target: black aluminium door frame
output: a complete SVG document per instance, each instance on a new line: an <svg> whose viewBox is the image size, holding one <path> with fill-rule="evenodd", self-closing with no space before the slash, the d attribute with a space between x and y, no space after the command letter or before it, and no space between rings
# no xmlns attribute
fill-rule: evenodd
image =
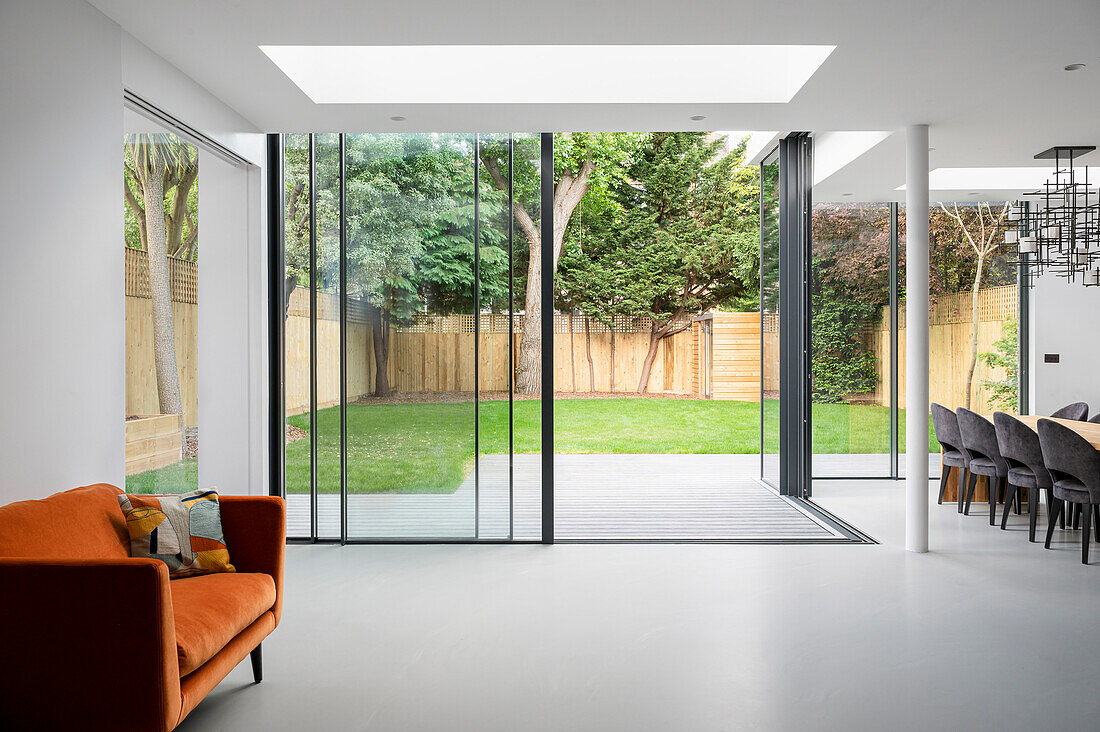
<svg viewBox="0 0 1100 732"><path fill-rule="evenodd" d="M540 225L541 350L541 543L554 544L554 373L553 353L554 333L554 277L555 273L554 250L554 133L543 132L540 141Z"/></svg>
<svg viewBox="0 0 1100 732"><path fill-rule="evenodd" d="M779 366L780 380L779 433L780 495L807 499L811 494L810 381L811 376L810 321L811 212L812 206L812 138L808 132L792 132L779 140L779 325L780 333Z"/></svg>

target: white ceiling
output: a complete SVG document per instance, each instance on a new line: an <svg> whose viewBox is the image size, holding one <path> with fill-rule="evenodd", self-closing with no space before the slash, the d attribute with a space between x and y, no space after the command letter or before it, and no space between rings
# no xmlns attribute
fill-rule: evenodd
<svg viewBox="0 0 1100 732"><path fill-rule="evenodd" d="M516 0L429 1L283 0L196 0L183 4L161 0L90 0L125 29L264 131L519 131L725 129L895 132L817 185L816 200L899 200L905 194L894 189L904 181L904 137L896 132L911 123L930 123L931 167L1029 166L1035 153L1057 144L1100 144L1100 2L1093 0L790 0L780 3L737 0L562 0L538 3ZM525 104L315 105L257 47L262 44L362 45L535 44L836 44L836 50L788 104ZM539 85L539 77L515 78L504 58L496 67L439 69L457 84ZM971 197L965 191L931 195L948 199L1010 196L1019 191L986 189ZM1084 71L1063 72L1068 63L1087 63ZM1100 164L1100 152L1080 160Z"/></svg>

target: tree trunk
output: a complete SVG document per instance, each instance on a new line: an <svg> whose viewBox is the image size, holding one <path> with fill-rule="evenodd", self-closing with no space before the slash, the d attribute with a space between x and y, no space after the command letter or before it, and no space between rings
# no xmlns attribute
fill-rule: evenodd
<svg viewBox="0 0 1100 732"><path fill-rule="evenodd" d="M541 295L540 249L536 240L530 240L530 252L524 310L524 317L516 372L515 391L520 394L537 394L541 389Z"/></svg>
<svg viewBox="0 0 1100 732"><path fill-rule="evenodd" d="M594 364L591 347L590 321L587 315L585 318L585 329L586 349L590 380L590 392L595 392L594 369Z"/></svg>
<svg viewBox="0 0 1100 732"><path fill-rule="evenodd" d="M375 361L376 372L374 396L379 397L388 397L392 393L388 377L388 354L391 335L388 328L384 312L381 308L376 308L375 316L372 320L372 338Z"/></svg>
<svg viewBox="0 0 1100 732"><path fill-rule="evenodd" d="M183 414L177 365L171 297L171 291L165 222L163 176L160 171L151 171L142 182L148 248L147 257L153 316L153 346L160 412L164 414Z"/></svg>
<svg viewBox="0 0 1100 732"><path fill-rule="evenodd" d="M197 161L187 165L177 181L172 211L166 216L167 234L167 251L173 256L184 258L188 258L187 244L195 233L191 230L186 243L183 238L183 229L188 220L188 204L187 200L191 189L196 181L198 172Z"/></svg>
<svg viewBox="0 0 1100 732"><path fill-rule="evenodd" d="M529 243L529 257L524 321L521 338L515 385L516 394L535 394L541 390L541 279L543 274L553 278L564 240L565 230L573 212L587 190L589 179L595 167L593 160L586 160L575 174L567 172L561 175L554 189L553 216L554 220L552 270L546 274L541 271L541 233L520 201L514 200L512 213ZM481 159L499 191L508 191L508 183L501 172L496 160L488 155Z"/></svg>
<svg viewBox="0 0 1100 732"><path fill-rule="evenodd" d="M572 312L570 312L569 317L570 352L571 380L572 392L577 393L576 382L575 353L575 349L574 322L573 324L574 317Z"/></svg>
<svg viewBox="0 0 1100 732"><path fill-rule="evenodd" d="M284 321L288 315L289 306L292 295L294 291L297 287L298 277L293 275L287 275L284 279Z"/></svg>
<svg viewBox="0 0 1100 732"><path fill-rule="evenodd" d="M610 392L614 394L615 388L615 342L614 319L612 319L612 323L610 339Z"/></svg>
<svg viewBox="0 0 1100 732"><path fill-rule="evenodd" d="M651 329L649 346L646 357L644 359L637 389L637 394L644 394L647 390L652 366L659 348L663 335L655 326L651 325Z"/></svg>
<svg viewBox="0 0 1100 732"><path fill-rule="evenodd" d="M971 409L971 393L973 380L978 354L979 295L984 265L984 256L979 253L972 294L972 312L971 355L966 382L965 408Z"/></svg>

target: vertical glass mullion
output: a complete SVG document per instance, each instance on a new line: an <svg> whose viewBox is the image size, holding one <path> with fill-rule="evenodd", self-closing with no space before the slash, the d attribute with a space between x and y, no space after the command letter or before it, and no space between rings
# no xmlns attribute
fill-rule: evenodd
<svg viewBox="0 0 1100 732"><path fill-rule="evenodd" d="M514 421L514 315L514 134L508 133L508 194L507 211L508 229L507 233L508 251L508 320L507 333L508 355L507 383L508 395L508 499L509 521L508 540L514 539L514 457L515 453L514 434L515 430Z"/></svg>
<svg viewBox="0 0 1100 732"><path fill-rule="evenodd" d="M310 132L308 141L309 149L308 160L309 172L309 289L310 311L309 336L310 410L310 475L310 539L315 543L319 537L318 524L318 490L317 475L318 429L317 404L318 399L317 376L317 290L318 286L317 267L317 186L315 134Z"/></svg>
<svg viewBox="0 0 1100 732"><path fill-rule="evenodd" d="M1017 278L1017 371L1018 378L1017 391L1017 413L1021 415L1030 414L1030 391L1029 387L1030 353L1030 321L1029 317L1030 305L1030 254L1022 254L1018 265ZM1030 207L1029 202L1024 201L1025 213ZM1025 227L1028 219L1026 215L1023 219Z"/></svg>
<svg viewBox="0 0 1100 732"><path fill-rule="evenodd" d="M899 476L899 382L899 327L898 236L898 202L890 202L889 258L889 301L890 321L889 325L890 353L890 476L896 480Z"/></svg>
<svg viewBox="0 0 1100 732"><path fill-rule="evenodd" d="M339 218L339 381L340 419L340 486L339 490L340 516L340 542L346 543L348 534L347 525L347 493L348 489L347 470L347 226L346 197L346 133L339 133L339 178L338 189L340 213Z"/></svg>
<svg viewBox="0 0 1100 732"><path fill-rule="evenodd" d="M480 394L481 390L480 361L481 282L480 277L480 177L479 163L480 159L480 134L475 132L473 150L473 204L474 208L473 235L474 331L474 457L474 538L480 538L480 465L481 461L480 438Z"/></svg>
<svg viewBox="0 0 1100 732"><path fill-rule="evenodd" d="M541 357L541 493L542 543L553 544L554 540L554 356L554 222L553 211L555 178L554 155L554 133L541 132L540 179L541 335L542 352Z"/></svg>

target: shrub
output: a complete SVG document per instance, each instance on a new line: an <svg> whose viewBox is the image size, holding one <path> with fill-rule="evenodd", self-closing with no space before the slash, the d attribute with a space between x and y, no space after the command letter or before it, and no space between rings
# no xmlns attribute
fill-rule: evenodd
<svg viewBox="0 0 1100 732"><path fill-rule="evenodd" d="M993 408L1014 413L1018 411L1018 329L1016 320L1004 321L1002 336L993 344L995 351L983 352L979 357L981 362L992 368L1000 368L1004 370L1004 378L1000 379L983 380L980 384L990 392L989 403Z"/></svg>
<svg viewBox="0 0 1100 732"><path fill-rule="evenodd" d="M812 367L812 399L820 403L842 402L845 396L874 390L878 384L877 359L867 351L862 338L864 327L876 315L876 308L845 297L826 284L814 291L811 330Z"/></svg>

